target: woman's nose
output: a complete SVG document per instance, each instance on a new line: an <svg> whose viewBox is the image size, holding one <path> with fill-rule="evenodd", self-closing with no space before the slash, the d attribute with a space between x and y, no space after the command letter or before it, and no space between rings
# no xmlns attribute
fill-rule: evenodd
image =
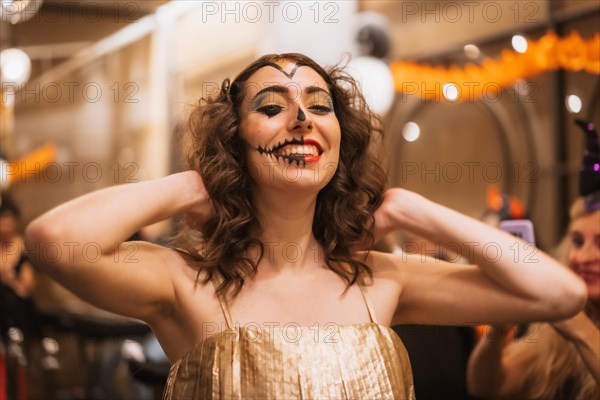
<svg viewBox="0 0 600 400"><path fill-rule="evenodd" d="M292 110L295 114L291 122L291 131L299 131L310 130L312 127L312 121L308 113L303 109L301 105L297 104L296 110Z"/></svg>

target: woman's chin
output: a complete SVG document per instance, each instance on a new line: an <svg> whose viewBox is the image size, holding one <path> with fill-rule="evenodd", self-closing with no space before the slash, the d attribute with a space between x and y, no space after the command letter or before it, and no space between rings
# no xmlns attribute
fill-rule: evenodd
<svg viewBox="0 0 600 400"><path fill-rule="evenodd" d="M280 187L287 191L291 192L302 193L317 193L327 185L327 182L321 179L319 181L319 177L309 174L304 173L300 176L292 180L285 178L280 182Z"/></svg>
<svg viewBox="0 0 600 400"><path fill-rule="evenodd" d="M275 168L269 171L252 171L251 175L255 183L260 187L271 187L275 186L281 188L288 189L292 191L298 190L319 191L327 185L335 173L335 168L330 171L324 170L320 168L313 168L306 166L287 165L282 168Z"/></svg>

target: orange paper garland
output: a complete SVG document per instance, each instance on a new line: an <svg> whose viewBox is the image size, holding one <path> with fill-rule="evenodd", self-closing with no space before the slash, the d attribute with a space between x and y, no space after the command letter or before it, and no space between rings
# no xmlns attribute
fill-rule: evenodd
<svg viewBox="0 0 600 400"><path fill-rule="evenodd" d="M444 95L444 85L452 84L456 87L457 97L451 101L477 100L483 96L488 97L493 96L516 81L533 77L545 72L560 69L571 71L586 71L593 74L600 74L600 33L596 33L591 39L583 40L579 34L574 32L562 39L553 32L549 32L535 41L529 41L527 51L521 54L511 50L503 50L497 59L485 58L480 65L468 64L463 67L455 66L448 67L427 65L408 62L393 62L390 67L394 78L396 92L419 96L424 100L434 100L447 99Z"/></svg>
<svg viewBox="0 0 600 400"><path fill-rule="evenodd" d="M49 143L36 149L22 158L14 161L7 162L2 167L0 182L2 185L2 190L6 190L11 184L24 182L35 177L41 173L45 167L56 160L57 146L53 143Z"/></svg>

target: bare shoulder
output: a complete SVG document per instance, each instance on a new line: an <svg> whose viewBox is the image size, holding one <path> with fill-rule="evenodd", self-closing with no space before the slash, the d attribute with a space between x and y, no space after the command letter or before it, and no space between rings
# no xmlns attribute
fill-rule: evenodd
<svg viewBox="0 0 600 400"><path fill-rule="evenodd" d="M171 359L176 359L173 354L180 355L190 348L202 338L203 333L201 328L205 322L212 322L218 320L220 308L214 294L214 288L212 284L203 284L206 273L195 264L193 258L173 248L145 242L129 242L136 245L140 267L145 264L151 266L151 271L140 269L138 273L147 276L144 290L151 292L153 296L164 291L168 293L158 307L154 307L143 313L139 312L140 307L136 305L135 310L123 314L133 316L146 322L150 325L167 353ZM131 291L140 291L137 284Z"/></svg>
<svg viewBox="0 0 600 400"><path fill-rule="evenodd" d="M196 292L205 290L207 287L209 292L213 291L212 285L207 285L199 284L206 278L206 272L199 268L195 263L192 257L183 252L173 248L148 243L145 245L148 251L156 256L156 262L160 264L162 268L166 268L169 272L175 288L186 291L190 290Z"/></svg>
<svg viewBox="0 0 600 400"><path fill-rule="evenodd" d="M367 252L360 252L356 254L357 258L367 264L371 269L373 273L373 279L365 278L365 284L369 298L370 298L375 308L375 312L380 322L386 326L390 326L402 292L402 256L374 251Z"/></svg>
<svg viewBox="0 0 600 400"><path fill-rule="evenodd" d="M207 274L206 270L197 265L192 257L182 252L172 248L164 248L163 260L168 266L172 280L175 297L170 317L175 318L180 317L184 319L195 319L199 318L208 321L212 321L212 314L210 310L215 309L220 309L216 303L215 290L214 286L209 282L206 283Z"/></svg>
<svg viewBox="0 0 600 400"><path fill-rule="evenodd" d="M138 274L155 276L152 280L155 284L155 290L165 290L167 286L171 286L172 294L168 303L162 309L170 314L180 308L178 303L182 301L189 301L189 296L196 296L205 290L212 296L212 285L195 284L201 282L205 275L194 263L191 257L174 248L143 241L124 242L120 249L120 254L114 256L121 259L124 264L128 262L137 264L141 267L147 267L148 271L138 268Z"/></svg>

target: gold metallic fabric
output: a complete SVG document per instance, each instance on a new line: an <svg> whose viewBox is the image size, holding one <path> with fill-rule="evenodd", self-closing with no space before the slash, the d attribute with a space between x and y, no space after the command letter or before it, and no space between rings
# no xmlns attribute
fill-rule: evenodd
<svg viewBox="0 0 600 400"><path fill-rule="evenodd" d="M257 325L235 326L232 322L227 303L220 298L228 328L205 339L172 365L163 398L167 400L178 399L394 399L415 399L412 372L407 352L400 339L392 329L378 324L374 318L373 310L361 284L360 287L373 322L349 325L327 324L323 326L302 327L292 324L266 329Z"/></svg>

